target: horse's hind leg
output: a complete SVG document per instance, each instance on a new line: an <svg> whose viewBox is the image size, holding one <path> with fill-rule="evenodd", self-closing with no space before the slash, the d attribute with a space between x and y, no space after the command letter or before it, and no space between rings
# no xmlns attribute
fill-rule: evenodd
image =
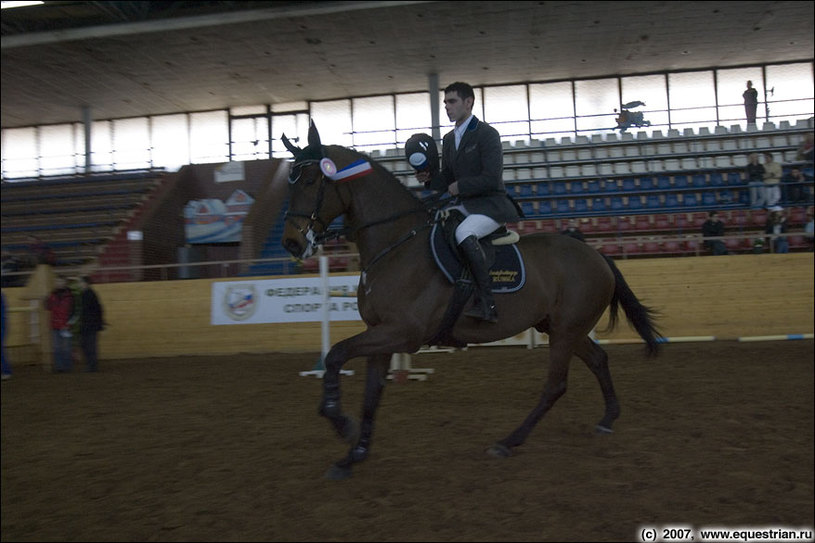
<svg viewBox="0 0 815 543"><path fill-rule="evenodd" d="M620 406L614 388L608 364L608 355L603 349L587 336L579 345L575 352L578 357L585 362L588 367L596 377L600 385L605 403L605 414L601 421L597 424L596 429L598 433L612 433L612 423L620 416Z"/></svg>
<svg viewBox="0 0 815 543"><path fill-rule="evenodd" d="M567 387L568 367L574 348L574 341L555 341L550 334L550 366L548 375L544 385L543 392L537 405L529 414L521 425L507 437L488 449L489 454L502 457L510 456L513 448L522 445L535 426L545 414L566 391Z"/></svg>
<svg viewBox="0 0 815 543"><path fill-rule="evenodd" d="M380 401L392 355L384 355L369 356L366 371L365 397L364 397L362 417L359 436L355 443L351 442L352 446L347 456L333 465L325 476L331 479L344 479L350 477L353 464L364 461L368 456L372 438L375 414Z"/></svg>

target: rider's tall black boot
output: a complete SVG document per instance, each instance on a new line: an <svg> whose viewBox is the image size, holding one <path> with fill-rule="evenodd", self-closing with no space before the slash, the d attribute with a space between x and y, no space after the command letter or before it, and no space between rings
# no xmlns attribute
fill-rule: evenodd
<svg viewBox="0 0 815 543"><path fill-rule="evenodd" d="M476 288L476 305L471 309L465 312L464 315L496 324L498 318L491 287L491 278L489 274L487 259L476 236L468 236L460 245L469 263Z"/></svg>

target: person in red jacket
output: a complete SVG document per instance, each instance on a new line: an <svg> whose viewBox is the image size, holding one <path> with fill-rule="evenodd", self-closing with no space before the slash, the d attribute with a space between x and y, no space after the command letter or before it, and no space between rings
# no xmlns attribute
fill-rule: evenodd
<svg viewBox="0 0 815 543"><path fill-rule="evenodd" d="M55 288L47 298L44 305L51 313L51 329L53 353L53 373L70 373L73 367L71 326L74 321L74 297L72 292L66 285L65 278L57 277L55 283Z"/></svg>

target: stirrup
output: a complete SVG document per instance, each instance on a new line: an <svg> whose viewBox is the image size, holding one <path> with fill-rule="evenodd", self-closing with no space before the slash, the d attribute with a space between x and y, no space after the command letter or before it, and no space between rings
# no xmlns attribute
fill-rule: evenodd
<svg viewBox="0 0 815 543"><path fill-rule="evenodd" d="M464 312L465 316L491 323L498 323L498 315L494 304L488 304L482 301L480 301L470 309Z"/></svg>

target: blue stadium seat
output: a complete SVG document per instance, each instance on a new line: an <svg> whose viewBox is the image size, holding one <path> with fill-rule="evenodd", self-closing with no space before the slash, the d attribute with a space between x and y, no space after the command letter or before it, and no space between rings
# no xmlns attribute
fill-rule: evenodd
<svg viewBox="0 0 815 543"><path fill-rule="evenodd" d="M657 188L661 190L667 190L671 188L670 177L662 175L657 177Z"/></svg>
<svg viewBox="0 0 815 543"><path fill-rule="evenodd" d="M521 208L525 216L529 217L536 214L534 207L533 202L529 201L521 202Z"/></svg>
<svg viewBox="0 0 815 543"><path fill-rule="evenodd" d="M566 194L567 191L565 182L556 182L552 183L552 193L557 195L560 194Z"/></svg>
<svg viewBox="0 0 815 543"><path fill-rule="evenodd" d="M533 192L532 187L530 184L523 184L518 187L518 196L523 197L529 197L533 196Z"/></svg>
<svg viewBox="0 0 815 543"><path fill-rule="evenodd" d="M735 185L741 185L745 184L741 177L741 174L738 172L729 172L727 178L727 184L732 186Z"/></svg>
<svg viewBox="0 0 815 543"><path fill-rule="evenodd" d="M539 202L538 212L542 215L547 214L551 214L552 210L551 206L551 202L547 200L546 200Z"/></svg>
<svg viewBox="0 0 815 543"><path fill-rule="evenodd" d="M656 188L652 177L640 177L639 180L639 188L642 190L650 190Z"/></svg>
<svg viewBox="0 0 815 543"><path fill-rule="evenodd" d="M723 186L725 183L722 174L717 172L715 172L710 174L710 184L713 186Z"/></svg>
<svg viewBox="0 0 815 543"><path fill-rule="evenodd" d="M623 205L622 197L616 196L615 197L611 197L610 202L610 206L611 210L622 210L624 206Z"/></svg>
<svg viewBox="0 0 815 543"><path fill-rule="evenodd" d="M574 199L574 211L577 212L588 212L588 204L587 200L586 200L582 198L578 199Z"/></svg>
<svg viewBox="0 0 815 543"><path fill-rule="evenodd" d="M550 194L549 183L547 182L537 183L537 195L540 196L545 196Z"/></svg>
<svg viewBox="0 0 815 543"><path fill-rule="evenodd" d="M703 192L702 199L702 205L709 206L716 205L717 203L715 194L711 191Z"/></svg>
<svg viewBox="0 0 815 543"><path fill-rule="evenodd" d="M642 202L640 196L629 196L628 201L628 208L631 210L639 210L643 208Z"/></svg>
<svg viewBox="0 0 815 543"><path fill-rule="evenodd" d="M659 208L661 205L659 195L655 194L651 194L647 196L646 203L646 208Z"/></svg>
<svg viewBox="0 0 815 543"><path fill-rule="evenodd" d="M692 186L698 188L704 188L707 184L706 176L703 174L695 174L692 179Z"/></svg>
<svg viewBox="0 0 815 543"><path fill-rule="evenodd" d="M674 208L679 207L679 204L677 194L673 193L669 193L665 195L665 199L664 208Z"/></svg>
<svg viewBox="0 0 815 543"><path fill-rule="evenodd" d="M691 193L683 195L683 207L694 207L698 206L698 202L696 194Z"/></svg>
<svg viewBox="0 0 815 543"><path fill-rule="evenodd" d="M587 184L587 191L590 192L594 193L596 192L600 192L600 186L599 181L594 180L596 181L589 181Z"/></svg>
<svg viewBox="0 0 815 543"><path fill-rule="evenodd" d="M635 181L633 178L624 178L622 182L622 190L625 191L632 191L636 190Z"/></svg>
<svg viewBox="0 0 815 543"><path fill-rule="evenodd" d="M616 180L610 179L606 179L604 185L604 190L607 192L617 192L618 188Z"/></svg>
<svg viewBox="0 0 815 543"><path fill-rule="evenodd" d="M674 176L674 188L688 188L688 180L686 176L684 175L676 175L678 176Z"/></svg>
<svg viewBox="0 0 815 543"><path fill-rule="evenodd" d="M557 213L570 213L571 211L568 200L563 199L557 201Z"/></svg>
<svg viewBox="0 0 815 543"><path fill-rule="evenodd" d="M723 190L718 193L718 197L719 201L723 204L727 204L734 203L734 196L731 190Z"/></svg>
<svg viewBox="0 0 815 543"><path fill-rule="evenodd" d="M578 181L574 181L569 184L569 192L574 194L575 193L583 193L584 191L582 182Z"/></svg>
<svg viewBox="0 0 815 543"><path fill-rule="evenodd" d="M606 211L607 207L603 198L595 198L592 202L592 212L601 212Z"/></svg>

